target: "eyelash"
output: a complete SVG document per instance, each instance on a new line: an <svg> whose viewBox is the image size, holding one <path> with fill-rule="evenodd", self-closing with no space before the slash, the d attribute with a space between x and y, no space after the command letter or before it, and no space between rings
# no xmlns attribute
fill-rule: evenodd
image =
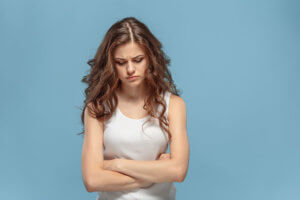
<svg viewBox="0 0 300 200"><path fill-rule="evenodd" d="M139 59L141 60L135 61L136 63L140 63L143 59ZM126 64L125 63L121 63L117 62L117 64L122 65Z"/></svg>

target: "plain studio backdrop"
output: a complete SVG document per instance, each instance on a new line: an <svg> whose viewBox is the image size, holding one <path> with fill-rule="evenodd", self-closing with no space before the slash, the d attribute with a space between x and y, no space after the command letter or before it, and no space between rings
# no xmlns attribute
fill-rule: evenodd
<svg viewBox="0 0 300 200"><path fill-rule="evenodd" d="M295 0L259 0L237 1L232 0L194 1L154 0L150 1L132 0L91 1L52 0L1 0L0 5L0 68L1 109L0 120L0 199L14 200L95 199L97 193L88 193L84 187L81 175L81 150L83 138L76 135L82 128L80 117L83 102L85 85L80 81L89 68L86 62L93 57L108 28L118 20L128 16L133 16L145 23L158 39L162 42L164 50L171 59L170 69L176 84L182 91L182 96L187 106L187 128L190 144L190 159L188 175L183 183L175 183L177 190L177 199L230 200L300 200L300 72L300 2Z"/></svg>

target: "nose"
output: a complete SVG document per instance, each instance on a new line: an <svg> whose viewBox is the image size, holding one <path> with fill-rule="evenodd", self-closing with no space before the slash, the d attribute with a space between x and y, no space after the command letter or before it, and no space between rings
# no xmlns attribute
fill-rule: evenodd
<svg viewBox="0 0 300 200"><path fill-rule="evenodd" d="M130 75L134 74L135 70L135 68L132 62L128 62L129 64L127 66L127 74Z"/></svg>

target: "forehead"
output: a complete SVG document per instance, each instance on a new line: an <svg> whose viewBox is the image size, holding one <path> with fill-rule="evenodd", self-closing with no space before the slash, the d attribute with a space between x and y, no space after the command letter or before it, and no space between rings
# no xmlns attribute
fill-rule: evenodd
<svg viewBox="0 0 300 200"><path fill-rule="evenodd" d="M133 58L139 55L144 55L144 51L137 43L133 42L130 42L119 46L115 49L114 56L114 58L122 58L126 59Z"/></svg>

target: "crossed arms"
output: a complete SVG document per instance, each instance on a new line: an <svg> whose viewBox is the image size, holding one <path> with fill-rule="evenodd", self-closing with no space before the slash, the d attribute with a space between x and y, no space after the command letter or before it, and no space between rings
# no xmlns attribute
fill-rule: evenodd
<svg viewBox="0 0 300 200"><path fill-rule="evenodd" d="M170 153L165 159L161 159L148 161L119 159L97 161L100 166L92 163L88 166L83 166L83 177L86 188L88 192L103 191L115 191L128 190L143 187L148 187L154 183L169 182L181 182L185 179L187 172L189 160L189 144L186 129L186 108L183 99L175 95L171 95L172 103L170 103L168 116L169 124L169 128L172 137L170 141ZM94 153L93 158L100 158L102 153L103 152L95 152L94 150L90 150L91 152L83 154L86 155L83 159L83 163L91 162L92 158L84 162L85 157ZM93 138L93 140L99 141L99 138ZM88 144L88 140L83 142ZM89 168L88 172L84 168ZM94 173L90 173L91 170Z"/></svg>

